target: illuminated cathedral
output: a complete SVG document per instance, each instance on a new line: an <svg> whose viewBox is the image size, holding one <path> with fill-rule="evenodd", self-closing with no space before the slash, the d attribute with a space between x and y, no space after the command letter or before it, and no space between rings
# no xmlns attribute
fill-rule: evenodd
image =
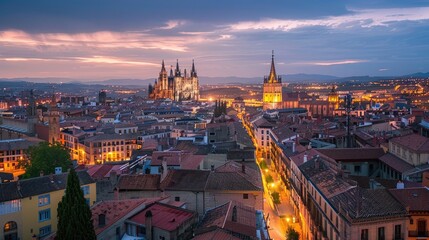
<svg viewBox="0 0 429 240"><path fill-rule="evenodd" d="M150 99L162 99L167 98L176 101L187 101L192 100L196 101L199 100L199 82L197 74L195 67L194 60L192 63L192 67L189 76L185 68L183 75L180 69L178 59L176 64L176 68L173 73L173 68L171 67L169 75L168 76L163 59L160 73L158 78L153 86L150 83L148 91Z"/></svg>

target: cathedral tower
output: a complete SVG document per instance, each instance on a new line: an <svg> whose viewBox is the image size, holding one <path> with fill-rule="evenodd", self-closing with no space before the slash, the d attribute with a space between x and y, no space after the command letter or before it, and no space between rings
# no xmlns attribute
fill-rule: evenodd
<svg viewBox="0 0 429 240"><path fill-rule="evenodd" d="M54 144L54 143L59 141L60 126L59 122L60 118L59 111L56 105L56 99L55 92L52 97L51 103L50 106L48 118L49 130L49 143Z"/></svg>
<svg viewBox="0 0 429 240"><path fill-rule="evenodd" d="M276 73L274 61L274 52L273 50L272 57L270 73L268 77L264 77L263 92L263 108L264 110L271 109L275 109L282 108L282 88L281 77L276 75Z"/></svg>

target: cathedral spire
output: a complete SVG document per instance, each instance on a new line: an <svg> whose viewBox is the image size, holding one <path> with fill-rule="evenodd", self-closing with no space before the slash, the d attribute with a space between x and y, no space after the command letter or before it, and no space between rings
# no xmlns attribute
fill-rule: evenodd
<svg viewBox="0 0 429 240"><path fill-rule="evenodd" d="M268 82L271 83L277 83L278 81L275 68L274 59L274 50L272 50L272 57L270 73L268 78Z"/></svg>
<svg viewBox="0 0 429 240"><path fill-rule="evenodd" d="M177 77L180 77L181 76L181 72L180 71L178 59L177 60L175 72L175 76Z"/></svg>
<svg viewBox="0 0 429 240"><path fill-rule="evenodd" d="M195 69L194 60L192 60L192 66L191 73L191 77L197 77L197 74Z"/></svg>
<svg viewBox="0 0 429 240"><path fill-rule="evenodd" d="M170 77L171 77L175 76L173 74L173 65L170 65Z"/></svg>
<svg viewBox="0 0 429 240"><path fill-rule="evenodd" d="M165 67L164 60L162 60L162 67L161 72L165 72L166 71Z"/></svg>

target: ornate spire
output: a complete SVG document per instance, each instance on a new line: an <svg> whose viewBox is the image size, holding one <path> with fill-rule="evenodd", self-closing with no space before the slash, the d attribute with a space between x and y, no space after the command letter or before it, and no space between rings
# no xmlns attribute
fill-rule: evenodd
<svg viewBox="0 0 429 240"><path fill-rule="evenodd" d="M195 69L194 60L192 60L192 66L191 73L191 77L197 77L197 74Z"/></svg>
<svg viewBox="0 0 429 240"><path fill-rule="evenodd" d="M268 83L277 83L278 81L275 69L274 58L274 50L272 50L272 59L270 73L268 79Z"/></svg>
<svg viewBox="0 0 429 240"><path fill-rule="evenodd" d="M164 60L162 60L162 67L161 72L165 72L166 71L165 67Z"/></svg>
<svg viewBox="0 0 429 240"><path fill-rule="evenodd" d="M175 72L175 76L177 77L180 77L181 76L181 72L180 71L178 59L177 60Z"/></svg>

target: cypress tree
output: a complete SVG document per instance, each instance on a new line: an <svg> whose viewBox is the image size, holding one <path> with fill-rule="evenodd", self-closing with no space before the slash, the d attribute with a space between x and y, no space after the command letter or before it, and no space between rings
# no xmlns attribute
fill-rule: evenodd
<svg viewBox="0 0 429 240"><path fill-rule="evenodd" d="M96 237L92 222L92 215L89 207L86 203L83 192L80 187L78 176L73 168L71 168L68 177L66 190L64 195L58 205L58 227L56 239L67 240L75 240L79 239L86 240L91 240L96 239Z"/></svg>

